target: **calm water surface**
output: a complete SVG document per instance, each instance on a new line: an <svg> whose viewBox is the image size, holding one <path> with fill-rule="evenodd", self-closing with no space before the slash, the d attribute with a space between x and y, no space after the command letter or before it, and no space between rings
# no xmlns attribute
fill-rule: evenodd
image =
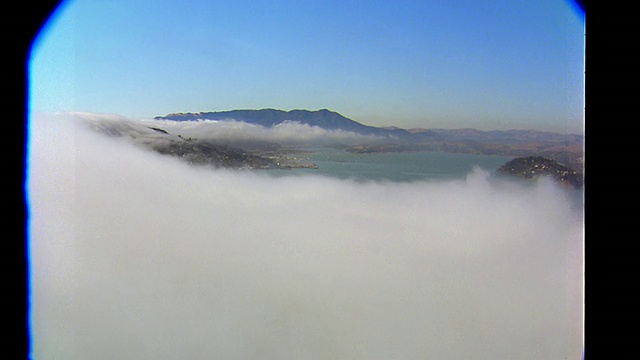
<svg viewBox="0 0 640 360"><path fill-rule="evenodd" d="M312 174L359 181L385 181L400 182L457 180L464 179L477 167L489 173L489 180L496 179L504 179L514 181L533 186L535 182L497 173L497 169L515 157L509 156L477 155L469 154L434 152L373 153L369 154L356 154L341 150L326 148L306 149L310 152L294 155L299 162L311 162L318 165L318 169L266 170L268 174L276 177L287 176L304 176ZM583 190L565 189L576 207L583 207Z"/></svg>
<svg viewBox="0 0 640 360"><path fill-rule="evenodd" d="M277 176L315 174L347 179L352 179L362 181L370 180L377 181L393 181L404 182L426 180L444 180L465 178L476 166L490 173L495 173L498 168L514 157L429 152L380 153L364 154L354 154L342 150L328 149L313 149L313 153L297 155L297 158L304 162L311 162L318 165L319 169L295 169L288 171L275 170L268 173Z"/></svg>

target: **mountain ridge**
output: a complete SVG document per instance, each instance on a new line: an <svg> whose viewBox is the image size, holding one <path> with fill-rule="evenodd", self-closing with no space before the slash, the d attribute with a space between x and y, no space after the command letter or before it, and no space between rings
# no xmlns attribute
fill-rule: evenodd
<svg viewBox="0 0 640 360"><path fill-rule="evenodd" d="M481 130L474 128L401 128L397 126L382 126L378 127L364 124L346 117L339 113L325 108L317 110L296 109L288 110L283 110L271 108L264 108L260 109L239 109L203 112L183 112L171 113L167 115L153 117L157 120L191 121L204 120L233 120L246 122L267 127L277 125L286 121L295 121L313 126L318 126L325 129L352 131L365 134L383 134L396 133L425 135L437 133L470 138L489 135L497 136L507 134L525 136L537 136L552 135L568 136L574 139L583 138L583 135L570 133L564 134L556 132L527 129L490 130Z"/></svg>
<svg viewBox="0 0 640 360"><path fill-rule="evenodd" d="M194 113L173 113L166 116L156 116L154 119L172 120L179 121L214 120L232 120L241 121L258 125L269 127L280 124L287 121L295 121L306 124L332 130L338 129L366 134L381 134L384 130L379 128L362 124L346 117L336 112L326 109L314 110L296 109L288 111L269 108L262 109L239 109L223 111L202 112Z"/></svg>
<svg viewBox="0 0 640 360"><path fill-rule="evenodd" d="M164 116L155 116L155 120L193 121L202 120L239 121L266 127L270 127L287 122L296 122L329 130L341 130L362 134L380 136L380 142L367 144L359 143L341 144L342 148L349 152L361 154L370 153L428 151L521 157L540 156L566 165L581 174L584 168L584 135L572 134L564 134L547 131L515 129L505 130L482 130L471 128L445 129L439 128L420 128L404 129L394 126L376 127L362 124L333 111L327 109L313 110L296 109L288 111L268 108L266 109L247 109L191 113L174 113Z"/></svg>
<svg viewBox="0 0 640 360"><path fill-rule="evenodd" d="M432 129L416 128L408 130L393 126L377 127L362 124L333 111L327 109L313 110L296 109L287 111L268 108L266 109L246 109L211 112L185 113L175 113L164 116L155 116L156 120L192 121L203 120L234 120L267 127L271 127L290 121L331 130L341 130L366 135L377 135L382 141L376 145L354 144L346 145L346 150L357 153L404 152L411 151L436 151L492 155L523 156L544 156L568 164L581 171L584 161L584 135L555 133L535 130L480 130L471 128L451 129L436 128Z"/></svg>

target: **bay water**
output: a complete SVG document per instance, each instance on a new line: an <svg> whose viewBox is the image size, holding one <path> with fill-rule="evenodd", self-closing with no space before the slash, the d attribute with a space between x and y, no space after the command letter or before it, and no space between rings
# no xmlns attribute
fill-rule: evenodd
<svg viewBox="0 0 640 360"><path fill-rule="evenodd" d="M304 174L312 173L345 179L401 182L425 180L445 180L465 178L476 166L490 173L495 172L500 166L512 159L512 157L435 152L406 152L358 154L334 149L315 149L313 153L307 156L308 161L318 165L318 169L295 169L294 172Z"/></svg>
<svg viewBox="0 0 640 360"><path fill-rule="evenodd" d="M439 181L458 180L463 180L477 168L488 173L488 181L500 180L516 182L526 186L535 186L536 182L509 175L502 174L497 171L501 166L512 160L514 156L487 155L425 151L413 152L352 153L341 149L327 148L306 148L292 158L299 163L314 163L318 168L297 168L289 170L265 170L269 175L277 177L288 176L305 176L316 175L364 182L368 181L389 182ZM563 188L571 199L574 205L580 209L583 205L583 189Z"/></svg>

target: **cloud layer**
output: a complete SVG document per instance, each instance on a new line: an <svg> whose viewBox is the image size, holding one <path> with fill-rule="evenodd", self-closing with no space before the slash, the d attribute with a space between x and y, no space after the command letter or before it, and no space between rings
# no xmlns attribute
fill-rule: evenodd
<svg viewBox="0 0 640 360"><path fill-rule="evenodd" d="M268 128L262 126L231 120L225 121L203 120L199 121L181 122L166 120L146 120L142 122L154 126L158 126L172 133L188 137L204 139L244 141L249 140L271 141L287 145L331 144L335 143L340 144L360 143L367 144L383 141L383 139L372 135L364 135L341 130L329 130L296 122L285 122Z"/></svg>
<svg viewBox="0 0 640 360"><path fill-rule="evenodd" d="M534 187L487 181L487 174L477 170L459 181L402 183L357 182L316 176L273 178L260 173L193 168L177 160L148 152L117 139L93 133L64 116L56 118L35 117L30 124L28 191L30 206L30 231L33 353L37 359L155 359L162 358L223 359L579 359L582 347L582 216L554 183L542 181Z"/></svg>

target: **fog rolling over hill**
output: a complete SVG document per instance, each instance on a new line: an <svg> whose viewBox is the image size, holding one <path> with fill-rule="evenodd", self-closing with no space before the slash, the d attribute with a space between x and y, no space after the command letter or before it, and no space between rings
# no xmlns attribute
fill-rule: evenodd
<svg viewBox="0 0 640 360"><path fill-rule="evenodd" d="M356 132L383 133L380 128L364 125L345 117L338 113L325 109L314 111L299 109L288 111L273 109L249 109L245 110L237 110L210 112L186 113L176 113L165 116L158 116L154 119L163 120L185 121L204 120L223 120L232 119L269 127L280 124L287 121L299 122L318 126L329 129L333 129L350 130Z"/></svg>
<svg viewBox="0 0 640 360"><path fill-rule="evenodd" d="M186 113L174 113L163 116L155 116L155 120L189 121L212 120L218 121L231 120L240 121L265 127L272 127L287 122L295 122L332 130L341 130L364 134L376 135L390 139L409 141L418 141L430 138L439 139L509 142L520 141L567 141L574 142L582 140L582 136L577 134L561 134L531 130L483 131L475 129L426 129L422 128L408 129L402 129L395 126L377 127L366 125L348 118L336 112L326 109L314 110L297 109L288 111L273 109L242 109L238 110Z"/></svg>
<svg viewBox="0 0 640 360"><path fill-rule="evenodd" d="M315 176L272 178L256 172L194 167L174 157L163 156L118 137L110 137L77 124L72 115L55 118L33 117L29 126L28 198L32 309L31 316L33 358L40 359L349 359L580 359L582 350L582 215L551 180L530 185L487 180L487 174L478 170L456 181L399 183L359 182Z"/></svg>
<svg viewBox="0 0 640 360"><path fill-rule="evenodd" d="M369 137L370 139L359 142L352 138L350 142L334 142L334 145L353 146L350 150L359 153L426 151L435 151L491 155L518 156L544 156L566 164L579 172L583 172L584 156L584 136L580 134L558 133L519 129L483 131L475 129L402 129L394 126L384 127L375 127L362 124L333 111L326 109L312 111L301 109L287 111L272 109L244 109L225 111L189 113L175 113L153 118L165 124L179 122L195 122L208 120L227 123L231 121L238 123L249 124L265 129L276 129L296 124L303 127L310 127L316 131L345 132ZM377 140L372 141L371 136Z"/></svg>

